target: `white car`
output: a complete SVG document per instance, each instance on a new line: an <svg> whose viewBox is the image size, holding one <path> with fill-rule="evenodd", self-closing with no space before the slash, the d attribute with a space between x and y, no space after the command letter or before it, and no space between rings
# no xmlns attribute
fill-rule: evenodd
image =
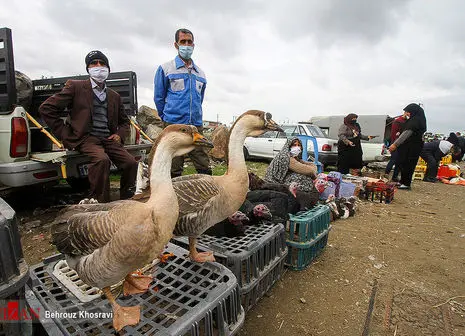
<svg viewBox="0 0 465 336"><path fill-rule="evenodd" d="M335 165L337 162L337 140L327 138L318 126L306 123L300 123L298 124L285 124L280 126L284 131L284 133L275 131L265 133L258 137L247 137L244 144L244 154L246 158L260 158L273 159L283 147L289 137L290 138L299 135L309 135L315 137L318 145L318 161L325 165ZM307 145L309 155L314 156L313 144L312 140L308 140Z"/></svg>

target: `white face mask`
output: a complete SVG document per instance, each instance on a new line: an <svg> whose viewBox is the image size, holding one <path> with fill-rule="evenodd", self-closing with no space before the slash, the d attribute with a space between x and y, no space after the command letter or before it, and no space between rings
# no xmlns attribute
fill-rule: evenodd
<svg viewBox="0 0 465 336"><path fill-rule="evenodd" d="M299 155L302 151L300 147L301 146L294 146L290 148L290 152L291 156L293 156L294 157Z"/></svg>
<svg viewBox="0 0 465 336"><path fill-rule="evenodd" d="M90 76L95 82L99 83L103 83L108 77L109 73L109 69L105 66L100 66L96 67L88 68L88 71Z"/></svg>

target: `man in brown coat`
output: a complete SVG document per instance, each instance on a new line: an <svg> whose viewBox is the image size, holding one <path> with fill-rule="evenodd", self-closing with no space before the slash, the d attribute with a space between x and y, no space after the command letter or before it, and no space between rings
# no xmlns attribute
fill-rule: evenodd
<svg viewBox="0 0 465 336"><path fill-rule="evenodd" d="M110 69L107 57L101 51L92 51L85 57L86 69L90 76L89 80L71 80L67 81L62 91L48 98L39 108L39 113L55 135L61 140L66 148L78 151L89 156L88 175L90 186L90 197L95 198L100 202L110 202L109 192L110 188L109 176L111 161L122 170L120 185L120 199L132 198L137 170L137 163L132 155L125 150L122 141L129 131L130 124L119 94L105 85ZM67 107L68 115L66 123L59 117Z"/></svg>

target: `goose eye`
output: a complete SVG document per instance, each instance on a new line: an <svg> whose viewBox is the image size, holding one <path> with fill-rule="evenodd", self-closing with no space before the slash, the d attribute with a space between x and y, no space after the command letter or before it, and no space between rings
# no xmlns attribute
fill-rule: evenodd
<svg viewBox="0 0 465 336"><path fill-rule="evenodd" d="M187 131L187 129L185 128L181 128L181 132L186 133Z"/></svg>

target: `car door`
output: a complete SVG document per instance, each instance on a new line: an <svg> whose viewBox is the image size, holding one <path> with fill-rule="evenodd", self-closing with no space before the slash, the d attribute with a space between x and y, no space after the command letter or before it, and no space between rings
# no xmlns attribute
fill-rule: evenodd
<svg viewBox="0 0 465 336"><path fill-rule="evenodd" d="M273 151L273 147L275 139L276 139L277 131L269 131L257 137L247 137L245 142L245 146L250 156L264 158L274 158Z"/></svg>
<svg viewBox="0 0 465 336"><path fill-rule="evenodd" d="M274 156L276 156L281 150L286 143L288 138L290 138L295 137L299 135L298 126L296 125L280 125L284 132L279 132L274 142Z"/></svg>

